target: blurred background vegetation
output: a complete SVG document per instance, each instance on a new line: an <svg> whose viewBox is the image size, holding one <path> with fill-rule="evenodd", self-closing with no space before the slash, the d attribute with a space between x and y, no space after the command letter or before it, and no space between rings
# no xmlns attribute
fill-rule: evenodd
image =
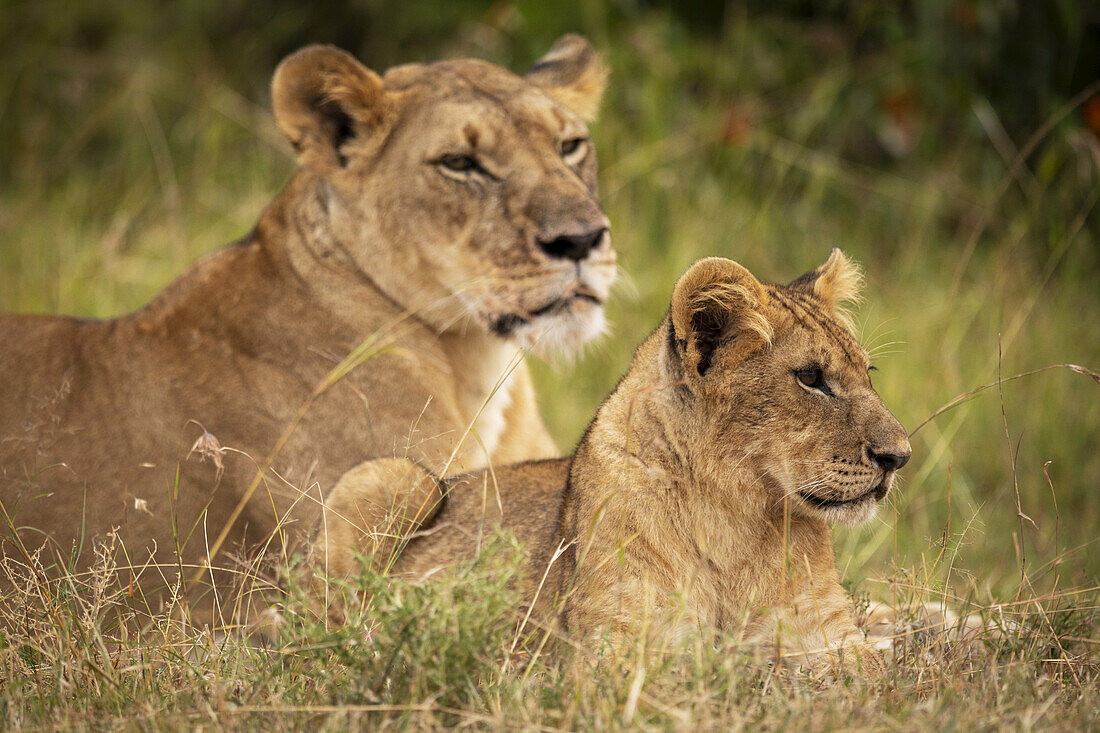
<svg viewBox="0 0 1100 733"><path fill-rule="evenodd" d="M633 348L661 317L675 279L695 258L715 254L733 257L762 277L784 281L814 267L837 245L866 265L869 283L858 323L879 369L875 384L903 423L912 430L956 395L1019 373L1066 361L1100 369L1100 7L1084 0L930 0L886 4L863 0L751 0L747 3L569 0L554 3L463 0L430 3L210 0L89 2L0 1L0 310L109 316L138 308L200 256L244 235L293 170L292 157L268 113L268 79L280 57L308 42L335 42L375 68L454 55L479 56L521 71L566 30L587 34L614 71L602 118L592 127L602 162L601 188L626 277L609 309L613 333L576 362L542 361L536 367L544 412L561 448L568 450L629 361ZM1011 596L1020 585L1021 546L1034 590L1096 584L1100 573L1100 385L1060 367L1007 383L984 393L921 427L895 501L871 527L838 531L839 562L848 579L878 597L888 594L879 580L904 579L900 567L980 601Z"/></svg>

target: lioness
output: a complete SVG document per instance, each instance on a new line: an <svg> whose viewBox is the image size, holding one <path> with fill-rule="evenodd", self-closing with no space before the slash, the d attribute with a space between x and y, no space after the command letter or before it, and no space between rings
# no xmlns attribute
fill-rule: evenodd
<svg viewBox="0 0 1100 733"><path fill-rule="evenodd" d="M407 455L435 471L558 455L538 415L520 350L533 346L572 350L603 328L602 306L615 274L615 256L597 196L596 155L585 124L597 111L607 72L587 40L566 35L523 77L484 61L466 59L394 67L381 77L338 48L311 45L284 59L274 74L271 91L275 119L296 149L300 167L246 238L198 263L141 311L111 321L18 315L0 317L0 494L7 526L4 552L21 557L50 541L45 559L87 566L91 540L117 527L129 561L140 566L150 558L193 575L203 564L222 529L231 526L222 548L256 548L282 528L310 527L322 492L359 461L380 456ZM371 337L374 356L333 385L323 381L342 359ZM250 501L242 495L296 418L301 418ZM212 463L186 457L195 441ZM175 576L148 570L145 579Z"/></svg>
<svg viewBox="0 0 1100 733"><path fill-rule="evenodd" d="M787 629L789 644L810 652L845 645L853 660L877 669L878 657L857 635L852 603L837 581L830 524L867 522L911 455L906 433L870 385L868 355L850 334L836 305L856 295L860 273L837 249L822 266L785 286L763 284L739 264L718 257L699 261L677 282L668 315L637 351L629 371L599 410L572 458L533 461L439 481L410 461L376 460L347 475L327 499L315 561L337 574L351 570L354 552L379 553L396 573L423 574L475 553L487 521L513 530L530 552L524 591L543 620L558 618L568 632L582 636L607 632L614 638L637 631L643 620L667 636L702 625L739 631L747 638L775 640L777 630ZM395 559L393 537L410 536Z"/></svg>

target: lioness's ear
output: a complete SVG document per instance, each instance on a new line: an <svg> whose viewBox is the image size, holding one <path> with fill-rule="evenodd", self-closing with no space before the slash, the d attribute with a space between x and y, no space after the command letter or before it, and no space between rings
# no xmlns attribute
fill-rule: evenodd
<svg viewBox="0 0 1100 733"><path fill-rule="evenodd" d="M818 298L850 327L848 314L842 306L846 303L859 303L863 281L863 275L859 265L852 261L838 248L834 248L826 262L814 270L801 276L789 284L788 288L810 294Z"/></svg>
<svg viewBox="0 0 1100 733"><path fill-rule="evenodd" d="M771 340L772 327L761 311L767 299L766 289L748 270L733 261L722 258L707 258L696 263L681 277L674 290L670 311L669 349L682 360L684 376L689 379L693 373L704 377L711 367L717 350L732 342L743 346L747 352Z"/></svg>
<svg viewBox="0 0 1100 733"><path fill-rule="evenodd" d="M348 161L341 148L348 140L378 125L385 115L383 83L378 75L366 68L347 52L331 46L314 45L303 48L284 59L276 69L272 82L272 107L277 122L296 150L301 164L323 167L346 166Z"/></svg>
<svg viewBox="0 0 1100 733"><path fill-rule="evenodd" d="M526 79L540 88L550 97L585 120L590 122L596 118L608 75L608 71L589 42L580 35L568 34L558 39L547 54L537 61L525 75Z"/></svg>

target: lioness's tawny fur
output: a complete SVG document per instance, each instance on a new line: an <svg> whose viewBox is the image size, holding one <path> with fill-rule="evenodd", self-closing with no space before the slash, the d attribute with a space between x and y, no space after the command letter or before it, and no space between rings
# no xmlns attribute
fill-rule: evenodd
<svg viewBox="0 0 1100 733"><path fill-rule="evenodd" d="M379 553L388 562L398 537L419 529L393 562L393 572L422 575L474 554L488 523L512 529L530 552L524 592L543 621L558 618L567 632L584 637L605 633L628 638L644 625L668 637L698 627L720 628L803 652L846 646L848 659L877 669L878 657L857 635L851 602L837 580L830 523L869 520L911 453L906 433L875 392L868 377L869 359L836 313L836 306L857 294L858 272L837 249L824 265L787 286L762 284L737 263L715 257L697 262L677 283L667 317L639 348L627 374L599 410L572 458L528 462L439 481L410 461L375 461L348 475L328 498L316 548L315 563L337 574L351 570L354 552Z"/></svg>
<svg viewBox="0 0 1100 733"><path fill-rule="evenodd" d="M145 308L113 320L11 315L0 317L0 499L28 552L46 545L43 562L84 568L93 556L90 542L117 526L130 563L141 566L154 550L162 569L145 569L143 591L156 609L155 587L173 583L179 563L190 577L208 560L207 553L278 439L329 372L368 337L383 349L315 399L234 524L222 549L254 550L271 540L276 548L315 518L321 494L361 460L382 456L408 456L437 472L557 454L537 413L521 348L573 349L602 330L602 305L615 274L615 258L596 192L596 156L584 121L595 115L607 73L587 40L567 35L523 77L484 61L466 59L394 67L380 77L343 51L327 46L306 47L281 62L271 83L274 116L298 153L300 169L246 238L196 264ZM4 553L24 557L9 528L2 532ZM207 459L188 453L203 431Z"/></svg>

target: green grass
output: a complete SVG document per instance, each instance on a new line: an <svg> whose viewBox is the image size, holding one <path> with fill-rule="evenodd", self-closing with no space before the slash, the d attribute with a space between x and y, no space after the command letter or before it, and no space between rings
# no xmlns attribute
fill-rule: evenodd
<svg viewBox="0 0 1100 733"><path fill-rule="evenodd" d="M14 3L0 9L0 310L112 316L140 307L193 260L248 232L263 207L287 180L294 162L267 112L266 83L280 55L301 43L332 38L348 45L375 66L469 53L522 69L565 29L591 36L614 71L603 114L593 129L600 156L602 201L612 222L625 278L610 306L612 333L578 360L535 365L544 414L563 451L569 448L663 311L677 275L702 256L731 256L765 279L790 280L823 260L838 245L867 267L866 300L858 317L863 340L880 370L874 378L886 403L911 430L955 397L1005 377L1065 362L1100 369L1100 145L1066 95L1037 98L1027 125L1002 119L974 79L949 75L933 36L884 33L889 42L855 54L848 27L794 21L777 14L732 12L705 33L658 9L630 10L618 3L578 3L575 7L468 2L402 14L367 2L345 16L290 10L256 17L243 3L186 2L168 12L135 1L75 9L62 2ZM237 638L211 644L184 633L117 643L120 596L93 611L62 586L28 606L33 610L0 644L0 719L9 727L292 727L317 723L334 729L384 724L577 727L1089 727L1097 726L1095 589L1100 578L1100 387L1089 377L1060 367L992 387L923 425L894 502L867 528L837 531L837 555L846 582L859 594L890 601L916 588L988 607L1031 599L1014 607L1028 630L984 648L975 657L901 660L891 671L891 688L843 687L824 696L811 683L775 676L726 642L690 654L641 653L647 671L638 695L636 659L607 662L596 675L579 675L522 644L513 651L514 601L492 573L476 566L430 588L398 585L376 596L379 618L417 618L418 641L458 638L449 651L426 642L413 648L402 628L386 626L364 644L360 627L324 630L304 615L275 650L255 650ZM66 598L57 612L44 618L45 598Z"/></svg>

